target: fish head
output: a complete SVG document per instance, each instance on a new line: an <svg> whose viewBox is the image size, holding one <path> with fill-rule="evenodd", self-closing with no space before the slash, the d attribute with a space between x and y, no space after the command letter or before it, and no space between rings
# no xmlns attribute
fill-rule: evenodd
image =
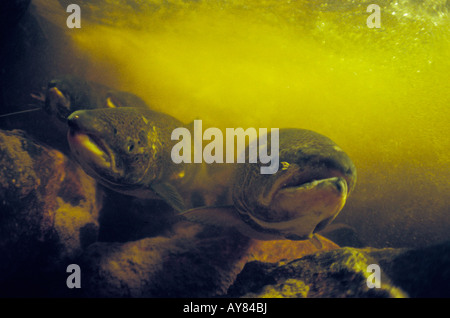
<svg viewBox="0 0 450 318"><path fill-rule="evenodd" d="M260 164L244 164L238 172L236 185L233 190L234 201L241 218L255 229L261 232L277 235L281 238L296 240L309 239L313 234L322 230L337 216L344 206L349 195L355 186L356 178L356 169L350 158L336 144L326 137L311 131L296 129L282 129L280 133L279 170L273 174L259 174Z"/></svg>
<svg viewBox="0 0 450 318"><path fill-rule="evenodd" d="M162 149L161 129L150 122L153 112L149 111L146 116L143 111L133 108L114 108L112 109L101 109L76 111L69 116L68 121L69 128L68 139L71 150L77 160L87 173L109 188L120 191L124 189L131 190L139 187L156 179L163 169L161 163L163 150Z"/></svg>
<svg viewBox="0 0 450 318"><path fill-rule="evenodd" d="M59 120L63 120L70 115L71 103L70 97L66 88L61 86L57 81L51 81L48 86L46 93L44 108L47 113L54 116Z"/></svg>
<svg viewBox="0 0 450 318"><path fill-rule="evenodd" d="M87 109L96 108L98 102L94 99L93 90L90 84L86 81L77 77L71 76L67 76L51 80L48 84L46 92L45 103L43 109L49 114L56 117L60 121L66 122L69 115L75 111L82 109Z"/></svg>

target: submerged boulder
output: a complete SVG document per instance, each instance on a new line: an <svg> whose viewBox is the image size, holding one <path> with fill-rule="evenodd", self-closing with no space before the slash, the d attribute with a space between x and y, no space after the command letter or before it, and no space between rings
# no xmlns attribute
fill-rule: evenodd
<svg viewBox="0 0 450 318"><path fill-rule="evenodd" d="M60 152L49 148L29 138L22 130L0 131L0 282L7 285L9 281L17 287L23 279L28 286L33 278L40 277L42 273L55 271L64 272L70 261L79 256L84 248L98 239L98 215L101 203L94 180L87 175L67 157Z"/></svg>
<svg viewBox="0 0 450 318"><path fill-rule="evenodd" d="M371 248L353 248L347 247L325 252L319 252L285 264L259 262L255 261L247 264L234 283L229 289L228 296L235 297L332 297L444 297L450 297L450 241L441 244L419 249L385 248L381 249ZM380 286L369 288L367 281L374 283L374 269L367 267L372 264L378 265L380 270Z"/></svg>
<svg viewBox="0 0 450 318"><path fill-rule="evenodd" d="M92 245L85 252L80 263L83 273L86 296L93 297L211 297L224 295L246 263L251 260L270 261L289 261L316 252L317 248L311 242L276 241L264 242L251 240L234 231L214 228L204 228L199 225L185 222L181 222L175 225L173 234L169 236L160 236L123 243L99 242ZM339 247L324 238L320 238L324 250L331 250Z"/></svg>
<svg viewBox="0 0 450 318"><path fill-rule="evenodd" d="M240 236L229 235L220 232L214 233L205 233L198 224L180 223L175 229L171 236L158 236L125 243L99 242L90 246L84 254L80 264L83 275L86 296L101 297L207 297L226 292L227 287L233 283L235 277L246 263L235 261L241 258L249 243Z"/></svg>
<svg viewBox="0 0 450 318"><path fill-rule="evenodd" d="M316 253L291 262L287 264L272 264L257 262L248 263L244 269L239 275L234 285L230 287L228 295L234 297L276 297L291 298L345 297L406 297L406 293L390 283L389 279L382 273L381 288L368 288L367 279L373 273L367 272L367 268L370 264L377 263L365 251L353 248L342 248L333 251ZM254 281L255 276L260 278ZM398 251L391 251L397 254Z"/></svg>

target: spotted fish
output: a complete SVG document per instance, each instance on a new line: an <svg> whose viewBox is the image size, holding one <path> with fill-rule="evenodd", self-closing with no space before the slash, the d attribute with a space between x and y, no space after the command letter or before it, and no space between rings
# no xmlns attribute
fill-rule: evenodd
<svg viewBox="0 0 450 318"><path fill-rule="evenodd" d="M69 145L73 155L87 173L93 177L100 183L115 191L141 198L163 199L180 211L186 208L184 202L176 188L182 187L182 180L187 180L189 175L185 170L184 164L176 165L171 161L171 149L174 143L171 139L172 130L183 125L180 121L168 115L148 109L130 108L125 108L82 110L72 113L68 118L69 131L68 136Z"/></svg>

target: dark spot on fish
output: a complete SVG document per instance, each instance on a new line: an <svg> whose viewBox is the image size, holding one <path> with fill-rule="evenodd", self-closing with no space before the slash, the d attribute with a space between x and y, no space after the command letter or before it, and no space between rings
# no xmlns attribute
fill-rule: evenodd
<svg viewBox="0 0 450 318"><path fill-rule="evenodd" d="M145 131L143 130L141 130L138 135L139 137L139 142L137 143L141 144L139 143L145 144L145 143L147 139L147 135Z"/></svg>
<svg viewBox="0 0 450 318"><path fill-rule="evenodd" d="M115 128L113 128L113 134L116 135L117 135L117 129Z"/></svg>
<svg viewBox="0 0 450 318"><path fill-rule="evenodd" d="M139 164L141 162L141 158L137 156L135 156L132 158L132 162L135 164Z"/></svg>

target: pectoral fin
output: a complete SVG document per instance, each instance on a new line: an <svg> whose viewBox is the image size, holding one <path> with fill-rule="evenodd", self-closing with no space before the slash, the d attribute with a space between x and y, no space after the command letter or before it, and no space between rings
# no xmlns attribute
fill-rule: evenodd
<svg viewBox="0 0 450 318"><path fill-rule="evenodd" d="M153 184L151 187L153 191L157 193L160 197L172 207L176 210L180 212L185 210L184 200L183 199L178 192L175 187L167 183L160 183L158 184Z"/></svg>
<svg viewBox="0 0 450 318"><path fill-rule="evenodd" d="M247 237L259 240L273 240L275 236L257 231L244 222L240 217L234 206L210 206L208 207L204 207L187 210L179 215L183 217L189 221L206 225L221 227L228 227L236 229L242 234Z"/></svg>
<svg viewBox="0 0 450 318"><path fill-rule="evenodd" d="M205 207L191 209L184 212L179 215L185 218L189 221L202 224L223 227L235 227L240 226L240 223L243 223L238 216L234 206L211 206Z"/></svg>

